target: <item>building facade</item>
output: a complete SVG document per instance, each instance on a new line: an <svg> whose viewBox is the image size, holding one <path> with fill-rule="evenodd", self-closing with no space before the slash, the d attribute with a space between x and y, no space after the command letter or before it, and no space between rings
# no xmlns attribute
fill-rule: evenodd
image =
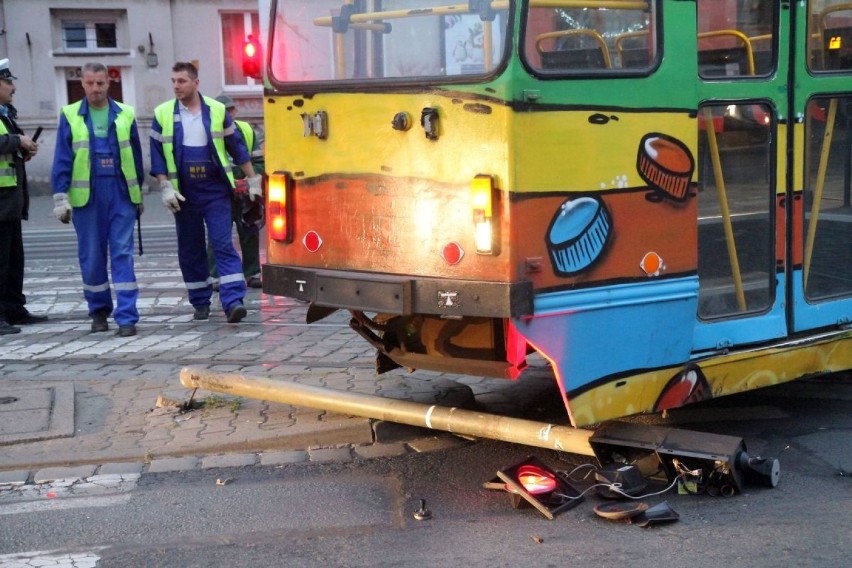
<svg viewBox="0 0 852 568"><path fill-rule="evenodd" d="M60 108L83 97L79 70L85 62L98 61L108 66L111 82L110 93L115 99L135 107L145 154L145 171L149 170L148 137L155 107L174 96L171 86L171 68L175 61L192 61L199 67L200 92L213 97L226 93L238 104L240 118L262 126L262 82L242 75L242 49L248 35L261 36L258 0L0 0L0 58L10 58L10 67L17 78L14 104L18 111L18 123L30 135L40 126L45 128L39 140L41 150L27 167L31 194L50 193L50 173Z"/></svg>

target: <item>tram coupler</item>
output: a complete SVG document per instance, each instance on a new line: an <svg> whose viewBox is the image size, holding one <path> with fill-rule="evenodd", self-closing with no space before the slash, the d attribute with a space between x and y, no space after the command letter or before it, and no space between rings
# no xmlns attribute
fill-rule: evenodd
<svg viewBox="0 0 852 568"><path fill-rule="evenodd" d="M589 442L596 457L602 466L615 463L635 465L643 476L650 479L664 476L670 483L679 478L689 492L705 492L711 494L731 495L742 492L746 484L776 487L780 478L780 464L776 458L751 457L747 452L744 441L739 437L622 422L611 422L603 425L590 437Z"/></svg>

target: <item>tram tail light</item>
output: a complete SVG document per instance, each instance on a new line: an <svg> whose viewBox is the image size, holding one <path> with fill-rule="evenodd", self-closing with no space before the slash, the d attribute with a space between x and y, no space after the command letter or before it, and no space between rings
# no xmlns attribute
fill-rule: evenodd
<svg viewBox="0 0 852 568"><path fill-rule="evenodd" d="M268 184L267 225L270 236L273 240L288 243L292 242L292 215L291 182L289 174L276 172L269 176Z"/></svg>
<svg viewBox="0 0 852 568"><path fill-rule="evenodd" d="M472 180L471 189L471 204L473 216L475 248L478 254L495 254L496 240L495 236L496 232L493 218L495 195L493 179L491 176L479 174Z"/></svg>

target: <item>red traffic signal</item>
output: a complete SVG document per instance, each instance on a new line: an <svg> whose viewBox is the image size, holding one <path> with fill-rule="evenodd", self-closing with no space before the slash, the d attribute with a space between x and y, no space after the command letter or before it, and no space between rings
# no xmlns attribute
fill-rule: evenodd
<svg viewBox="0 0 852 568"><path fill-rule="evenodd" d="M246 39L243 46L242 63L242 71L245 76L255 79L262 79L262 49L259 41L253 35L249 35Z"/></svg>
<svg viewBox="0 0 852 568"><path fill-rule="evenodd" d="M565 473L555 472L533 456L529 456L526 460L513 466L497 472L497 477L483 485L488 489L497 489L507 491L512 497L512 506L516 509L531 505L548 519L553 520L556 515L577 505L584 499L583 494L570 483Z"/></svg>

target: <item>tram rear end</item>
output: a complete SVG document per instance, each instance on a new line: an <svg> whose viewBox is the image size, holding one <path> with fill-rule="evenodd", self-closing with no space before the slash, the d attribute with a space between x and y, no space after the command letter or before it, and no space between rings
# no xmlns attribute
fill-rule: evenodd
<svg viewBox="0 0 852 568"><path fill-rule="evenodd" d="M379 350L378 371L403 366L515 379L525 365L527 342L515 332L510 319L533 314L533 284L523 277L512 248L511 202L507 186L512 174L508 143L511 127L508 85L481 85L502 60L508 35L509 13L482 2L480 14L467 5L437 7L427 1L374 3L296 2L281 0L274 11L270 74L276 88L266 107L267 148L269 239L263 285L267 292L311 302L308 317L313 322L338 309L351 310L353 327Z"/></svg>

